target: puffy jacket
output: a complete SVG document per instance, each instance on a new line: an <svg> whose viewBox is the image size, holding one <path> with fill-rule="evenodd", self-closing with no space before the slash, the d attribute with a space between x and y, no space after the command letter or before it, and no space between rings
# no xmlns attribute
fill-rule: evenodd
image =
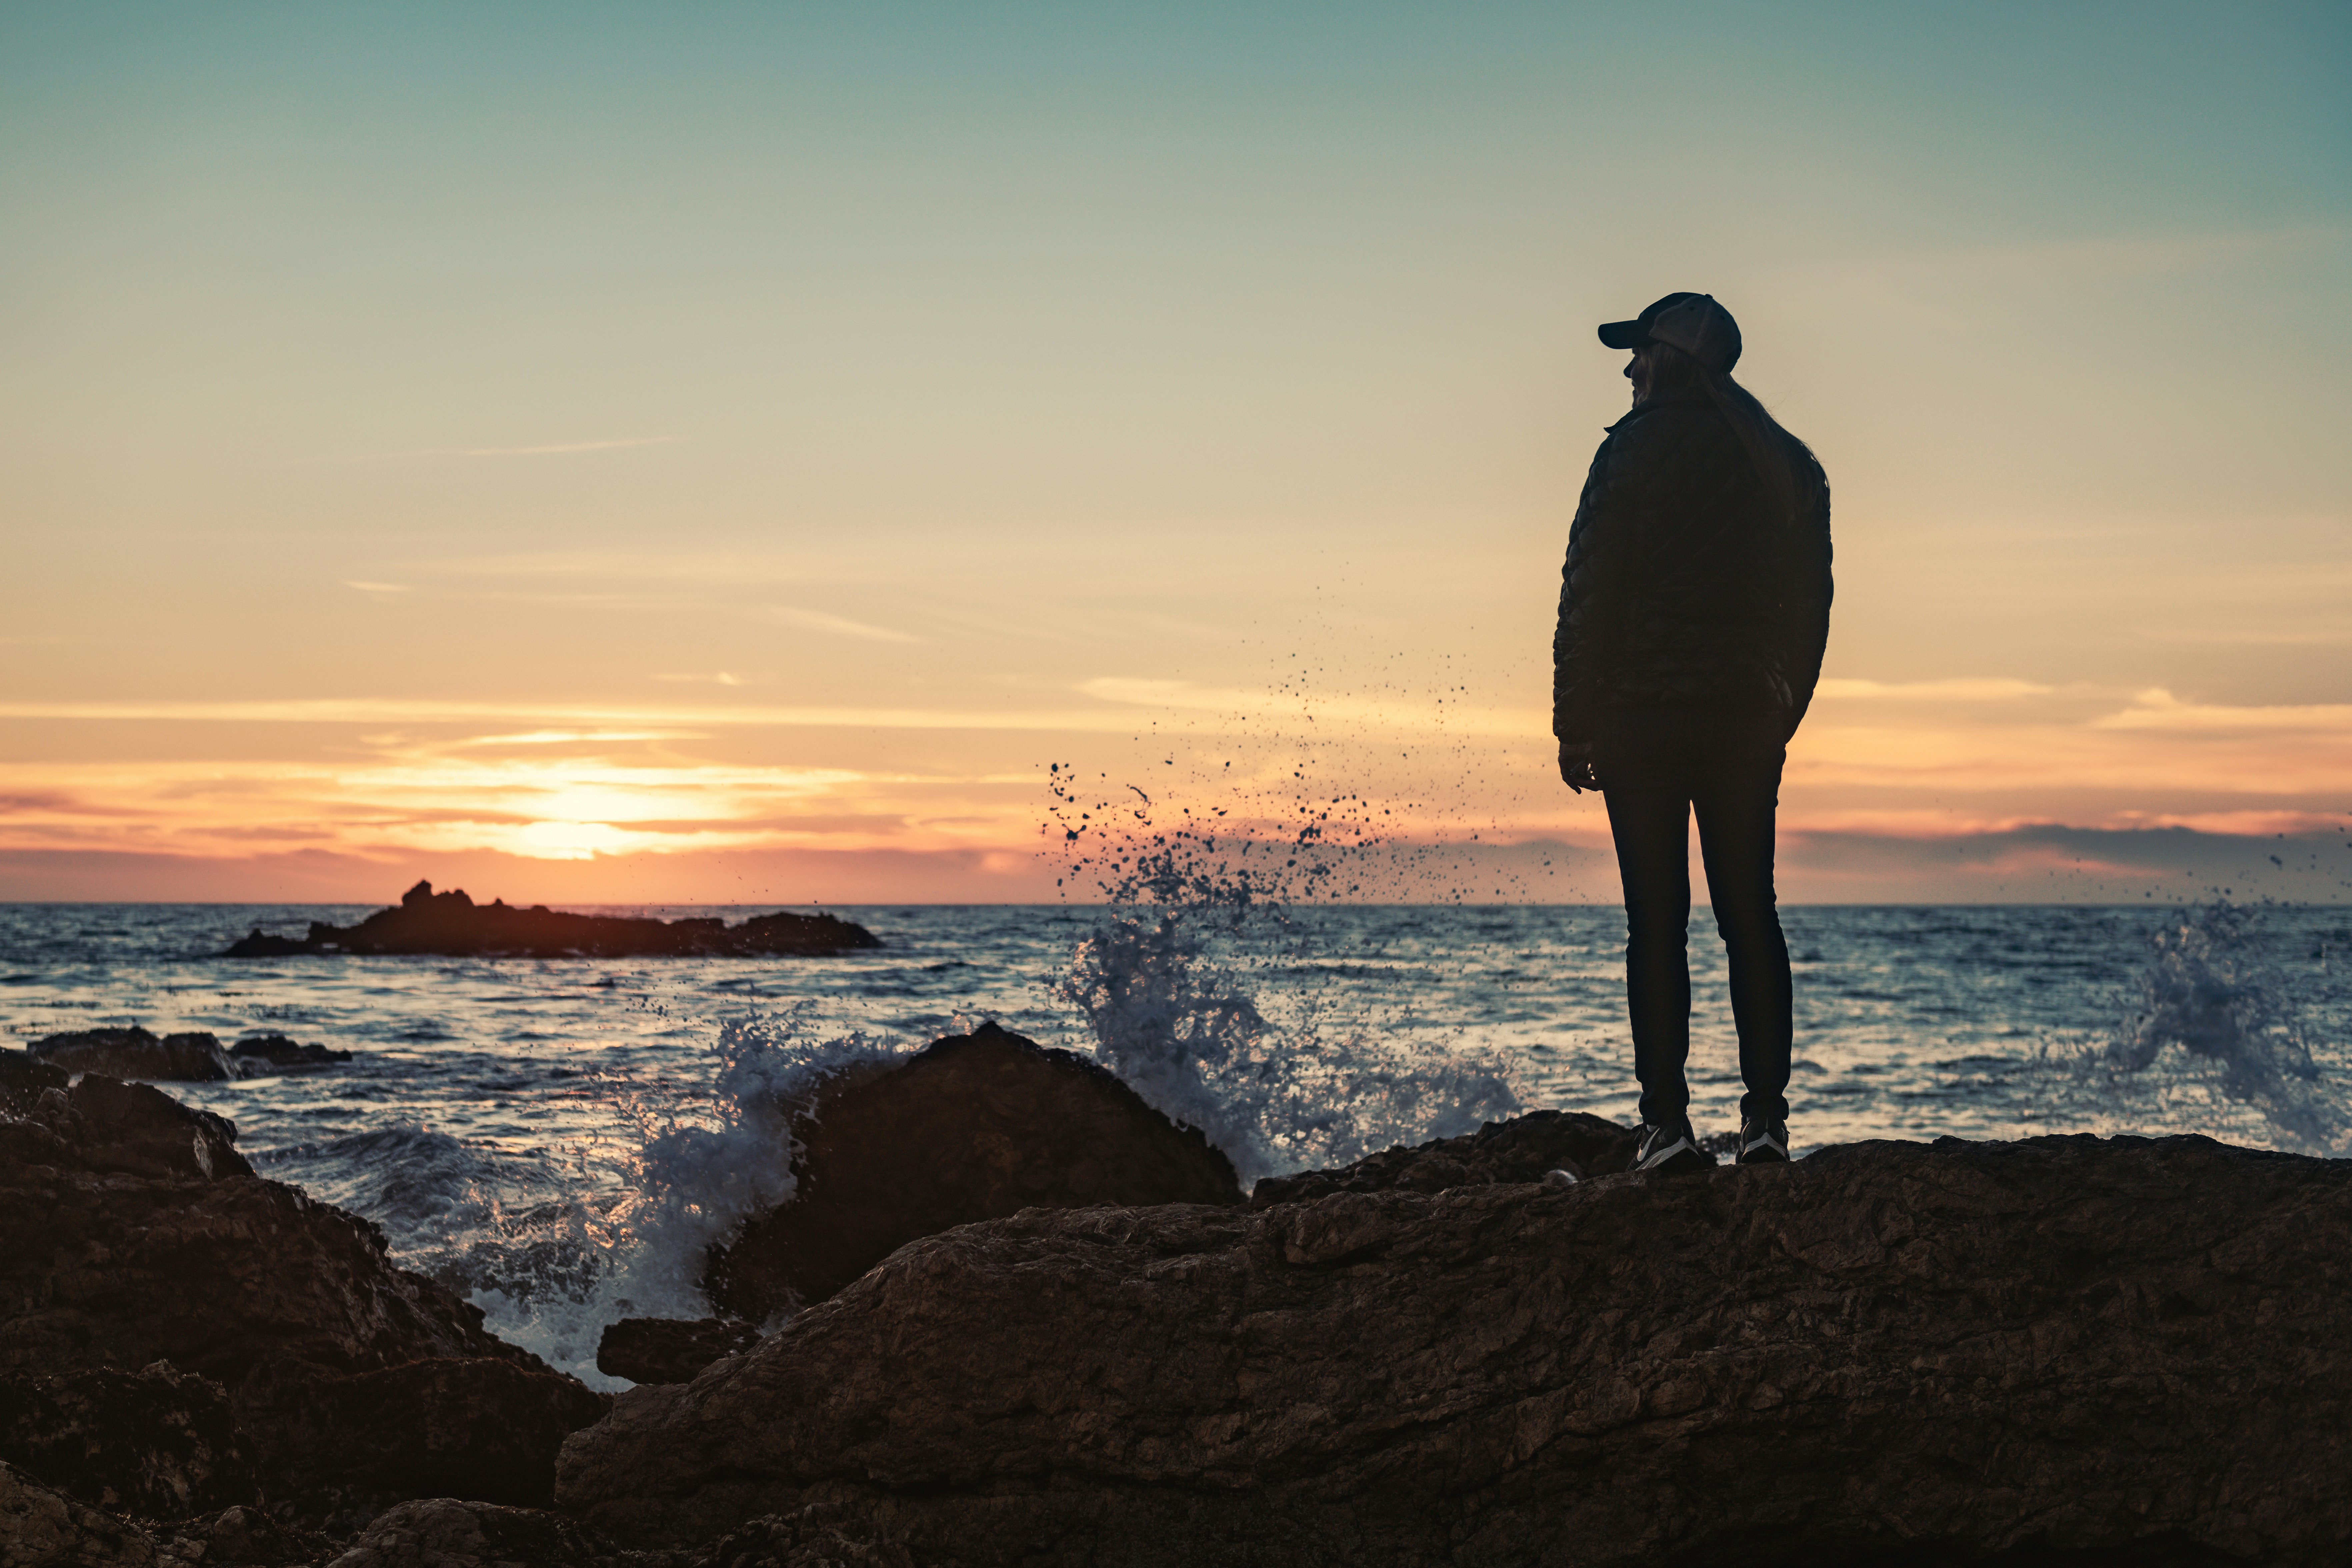
<svg viewBox="0 0 2352 1568"><path fill-rule="evenodd" d="M1701 705L1780 711L1791 734L1811 701L1825 647L1832 586L1826 476L1799 447L1791 452L1813 477L1812 503L1793 522L1776 521L1750 455L1727 420L1703 394L1652 400L1611 426L1593 460L1570 534L1554 648L1554 731L1566 745L1591 742L1598 712L1608 708Z"/></svg>

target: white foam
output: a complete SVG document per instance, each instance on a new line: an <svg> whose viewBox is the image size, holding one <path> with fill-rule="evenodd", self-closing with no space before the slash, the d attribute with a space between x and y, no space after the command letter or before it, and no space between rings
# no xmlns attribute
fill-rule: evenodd
<svg viewBox="0 0 2352 1568"><path fill-rule="evenodd" d="M2168 912L2148 935L2148 958L2137 979L2134 1010L2108 1037L2045 1046L2040 1056L2064 1121L2102 1131L2201 1131L2225 1141L2323 1155L2345 1153L2352 1139L2340 1089L2314 1056L2297 986L2263 951L2261 910L2221 900Z"/></svg>
<svg viewBox="0 0 2352 1568"><path fill-rule="evenodd" d="M616 1101L632 1140L601 1159L619 1194L604 1202L574 1202L528 1237L516 1237L501 1254L510 1274L474 1284L470 1293L491 1331L597 1388L626 1387L594 1367L603 1329L627 1316L697 1319L710 1314L700 1283L708 1250L751 1215L789 1200L793 1189L790 1125L793 1114L830 1076L864 1062L896 1059L907 1047L857 1033L816 1039L803 1036L800 1013L724 1022L714 1031L712 1075L705 1087L679 1095L630 1088Z"/></svg>

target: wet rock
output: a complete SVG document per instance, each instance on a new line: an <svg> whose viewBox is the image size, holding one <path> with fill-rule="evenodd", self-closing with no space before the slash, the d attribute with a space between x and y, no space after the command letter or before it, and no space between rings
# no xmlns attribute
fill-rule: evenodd
<svg viewBox="0 0 2352 1568"><path fill-rule="evenodd" d="M300 941L255 931L228 947L224 956L239 958L339 953L557 957L700 956L815 956L879 947L879 941L863 928L833 916L776 912L730 926L719 918L692 918L671 921L556 912L542 907L478 906L462 889L436 893L422 880L401 901L346 929L314 921Z"/></svg>
<svg viewBox="0 0 2352 1568"><path fill-rule="evenodd" d="M0 1462L0 1568L155 1568L162 1562L155 1539L131 1522L62 1496L5 1462Z"/></svg>
<svg viewBox="0 0 2352 1568"><path fill-rule="evenodd" d="M436 1489L544 1497L545 1466L565 1427L595 1416L603 1399L481 1329L482 1312L431 1280L390 1265L381 1231L359 1218L249 1173L225 1142L214 1145L205 1172L201 1117L151 1089L85 1077L67 1091L46 1089L31 1119L0 1120L0 1371L51 1375L88 1368L140 1369L160 1361L221 1384L273 1505L293 1503L308 1520L344 1517L354 1526L430 1475ZM143 1114L179 1116L176 1150L98 1132L146 1124L115 1113L121 1104ZM482 1363L404 1372L418 1362ZM412 1442L423 1457L394 1451Z"/></svg>
<svg viewBox="0 0 2352 1568"><path fill-rule="evenodd" d="M183 1033L159 1037L142 1026L62 1032L47 1037L27 1047L30 1057L71 1073L96 1073L121 1079L144 1081L226 1081L238 1075L215 1037L208 1033Z"/></svg>
<svg viewBox="0 0 2352 1568"><path fill-rule="evenodd" d="M2352 1163L2250 1152L2203 1140L2067 1137L2003 1144L1874 1142L1826 1150L1793 1165L1418 1191L1339 1192L1310 1205L1039 1210L925 1238L694 1383L635 1388L562 1449L558 1504L635 1545L709 1541L756 1518L822 1503L920 1562L1317 1564L1402 1562L1624 1565L1735 1560L1766 1542L1776 1561L2048 1563L2076 1552L2136 1563L2337 1563L2352 1553L2343 1434L2352 1418Z"/></svg>
<svg viewBox="0 0 2352 1568"><path fill-rule="evenodd" d="M159 1361L136 1373L93 1367L47 1373L16 1371L0 1373L0 1458L76 1500L110 1510L150 1519L176 1520L260 1500L255 1468L224 1388Z"/></svg>
<svg viewBox="0 0 2352 1568"><path fill-rule="evenodd" d="M1067 1208L1104 1205L1236 1204L1242 1197L1231 1162L1196 1130L1178 1127L1108 1070L1071 1052L1042 1047L990 1022L969 1036L945 1037L887 1071L844 1075L793 1119L795 1194L791 1202L751 1219L728 1246L713 1250L705 1286L720 1310L753 1321L829 1297L909 1240L1032 1207Z"/></svg>
<svg viewBox="0 0 2352 1568"><path fill-rule="evenodd" d="M24 1120L62 1144L60 1157L89 1169L164 1178L213 1179L253 1174L250 1165L236 1149L236 1126L222 1117L184 1105L152 1087L88 1074L65 1089L45 1089Z"/></svg>
<svg viewBox="0 0 2352 1568"><path fill-rule="evenodd" d="M635 1318L621 1320L604 1330L598 1347L596 1365L605 1374L641 1384L688 1382L711 1363L747 1349L758 1342L759 1332L748 1324L715 1319L687 1321Z"/></svg>
<svg viewBox="0 0 2352 1568"><path fill-rule="evenodd" d="M315 1044L299 1044L278 1033L241 1039L227 1053L242 1076L256 1077L268 1074L312 1071L352 1060L352 1051L332 1049Z"/></svg>
<svg viewBox="0 0 2352 1568"><path fill-rule="evenodd" d="M1486 1124L1476 1133L1384 1151L1346 1167L1262 1179L1252 1192L1252 1207L1314 1201L1337 1194L1397 1190L1434 1193L1460 1186L1541 1181L1549 1171L1560 1170L1578 1179L1630 1170L1639 1131L1587 1113L1539 1110L1501 1122Z"/></svg>

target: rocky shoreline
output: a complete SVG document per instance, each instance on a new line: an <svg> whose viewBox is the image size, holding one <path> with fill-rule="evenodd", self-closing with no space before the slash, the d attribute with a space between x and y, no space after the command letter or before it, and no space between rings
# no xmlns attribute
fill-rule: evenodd
<svg viewBox="0 0 2352 1568"><path fill-rule="evenodd" d="M483 1331L472 1307L388 1261L373 1226L250 1173L227 1126L151 1090L0 1053L0 1563L711 1568L989 1564L1915 1563L2335 1563L2352 1552L2352 1163L2237 1149L2196 1137L1854 1143L1794 1164L1658 1177L1623 1171L1629 1129L1552 1110L1357 1163L1176 1203L1106 1191L1076 1121L1100 1119L1113 1145L1153 1135L1087 1075L1003 1031L975 1032L923 1067L837 1086L843 1129L913 1119L902 1158L993 1173L986 1217L936 1231L937 1192L885 1220L919 1232L762 1337L742 1321L617 1326L606 1348L649 1381L608 1401ZM835 1188L828 1237L875 1217L838 1149L810 1194ZM1017 1105L1041 1088L1060 1139L1049 1162L1018 1157ZM943 1107L971 1102L963 1150Z"/></svg>

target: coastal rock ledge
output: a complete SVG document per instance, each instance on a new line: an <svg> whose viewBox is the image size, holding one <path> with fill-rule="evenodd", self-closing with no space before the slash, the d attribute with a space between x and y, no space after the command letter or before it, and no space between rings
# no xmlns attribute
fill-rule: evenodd
<svg viewBox="0 0 2352 1568"><path fill-rule="evenodd" d="M688 1383L636 1388L561 1450L557 1508L623 1551L679 1547L821 1516L858 1561L933 1564L1561 1564L1954 1563L2342 1563L2352 1542L2352 1163L2248 1151L2203 1140L2078 1137L1999 1143L1875 1142L1826 1149L1792 1166L1335 1194L1274 1205L1035 1210L911 1242L856 1283Z"/></svg>

